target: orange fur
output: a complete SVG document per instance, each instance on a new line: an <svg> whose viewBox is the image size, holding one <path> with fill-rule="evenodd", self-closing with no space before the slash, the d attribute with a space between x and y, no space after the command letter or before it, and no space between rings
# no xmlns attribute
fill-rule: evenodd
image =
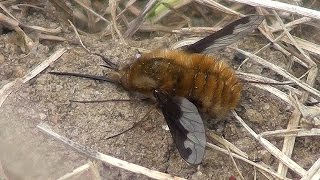
<svg viewBox="0 0 320 180"><path fill-rule="evenodd" d="M191 54L179 51L171 50L157 50L150 53L144 54L139 59L122 70L122 74L125 74L125 80L122 80L122 85L128 89L146 94L151 94L156 89L167 92L173 96L182 96L194 101L200 110L208 113L212 116L216 116L221 117L231 109L234 109L237 105L239 101L242 87L232 68L231 68L225 63L210 56L202 54Z"/></svg>

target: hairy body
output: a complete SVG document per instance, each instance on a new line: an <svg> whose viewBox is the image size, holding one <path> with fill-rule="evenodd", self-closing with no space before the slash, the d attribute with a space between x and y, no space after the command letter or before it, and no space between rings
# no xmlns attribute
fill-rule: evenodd
<svg viewBox="0 0 320 180"><path fill-rule="evenodd" d="M239 101L242 87L238 79L235 75L233 69L228 66L225 62L215 59L214 57L202 54L192 54L180 51L168 50L157 50L150 53L144 54L134 62L128 65L121 70L120 71L121 80L120 84L125 88L132 91L136 91L144 94L149 95L156 89L167 93L171 96L176 96L185 97L197 105L200 111L207 113L214 117L221 117L236 107Z"/></svg>

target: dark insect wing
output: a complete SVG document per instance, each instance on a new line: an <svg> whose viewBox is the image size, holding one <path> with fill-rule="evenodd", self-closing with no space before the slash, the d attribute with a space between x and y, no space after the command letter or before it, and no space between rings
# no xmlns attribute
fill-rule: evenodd
<svg viewBox="0 0 320 180"><path fill-rule="evenodd" d="M203 52L206 48L210 47L210 49L212 49L216 50L232 44L241 38L246 36L260 25L264 18L263 16L251 15L244 17L233 22L229 24L222 29L192 44L185 47L184 51L192 53L198 53Z"/></svg>
<svg viewBox="0 0 320 180"><path fill-rule="evenodd" d="M165 93L156 90L154 93L155 96L160 105L160 107L167 123L174 141L180 154L184 160L191 164L201 164L205 151L206 142L205 131L204 125L196 106L187 99L183 97L171 97Z"/></svg>

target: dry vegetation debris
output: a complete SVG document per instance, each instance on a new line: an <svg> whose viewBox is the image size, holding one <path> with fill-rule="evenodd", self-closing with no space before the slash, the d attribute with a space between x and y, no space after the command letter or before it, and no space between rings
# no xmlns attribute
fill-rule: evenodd
<svg viewBox="0 0 320 180"><path fill-rule="evenodd" d="M172 46L177 47L195 42L196 38L188 38L184 36L202 36L216 31L236 18L251 14L258 14L265 17L265 21L260 25L259 30L256 34L267 39L267 43L251 52L237 47L231 47L232 51L236 51L248 57L237 66L237 73L241 79L260 82L251 85L271 94L288 106L292 111L284 129L274 129L258 133L246 123L246 119L241 118L237 113L233 112L234 116L244 128L260 145L277 159L278 167L261 161L256 162L250 159L249 153L242 150L232 143L211 132L207 132L211 142L207 144L209 151L218 151L231 157L238 178L244 179L249 176L240 171L243 164L235 159L246 162L254 167L255 177L258 170L267 179L292 179L296 177L307 180L308 179L320 179L320 153L317 154L317 159L313 159L313 164L309 167L303 167L292 157L295 150L297 137L314 137L314 143L319 143L320 127L320 88L319 68L320 50L319 39L320 3L315 0L295 1L301 4L289 4L293 1L286 2L263 0L256 1L246 0L219 1L207 0L165 0L161 1L153 0L142 2L133 0L125 1L110 0L106 1L76 0L64 1L58 0L22 2L9 0L0 2L0 16L1 28L13 30L17 34L19 51L25 57L36 54L41 40L58 43L49 57L43 58L39 65L28 70L22 77L5 79L1 74L0 81L2 86L0 90L0 109L9 95L19 91L21 86L38 75L64 54L71 46L80 42L89 54L91 47L85 47L80 37L88 36L109 37L120 43L130 46L130 38L142 39L143 32L153 35L157 33L166 36L174 35L184 38ZM181 179L171 175L130 163L102 153L74 142L54 132L45 123L37 126L43 131L57 138L93 158L138 174L142 174L155 179ZM55 27L28 24L23 14L33 10L52 15L59 25ZM289 62L283 67L276 64L279 62L269 61L263 54L271 48L281 53ZM92 168L91 179L101 179L93 164L89 163L60 178L65 179ZM247 70L247 64L254 64L274 72L277 76L265 76L261 73L255 74ZM281 148L273 144L275 136L283 139ZM0 165L0 178L7 179ZM298 76L294 69L295 66L299 66L301 72ZM68 34L76 33L77 40L73 40ZM73 31L67 30L70 23ZM5 63L7 56L0 63ZM289 169L292 173L288 177ZM281 75L279 79L273 78Z"/></svg>

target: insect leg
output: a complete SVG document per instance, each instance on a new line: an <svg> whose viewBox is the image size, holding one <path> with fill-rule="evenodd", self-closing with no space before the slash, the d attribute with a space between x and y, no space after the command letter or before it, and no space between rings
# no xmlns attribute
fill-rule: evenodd
<svg viewBox="0 0 320 180"><path fill-rule="evenodd" d="M137 122L136 122L130 127L116 134L112 135L108 137L104 137L99 140L103 140L101 139L106 140L107 140L118 136L127 132L133 129L138 126L141 126L145 121L146 123L147 119L146 117L155 109L157 104L154 104L154 105L150 107L145 115Z"/></svg>

